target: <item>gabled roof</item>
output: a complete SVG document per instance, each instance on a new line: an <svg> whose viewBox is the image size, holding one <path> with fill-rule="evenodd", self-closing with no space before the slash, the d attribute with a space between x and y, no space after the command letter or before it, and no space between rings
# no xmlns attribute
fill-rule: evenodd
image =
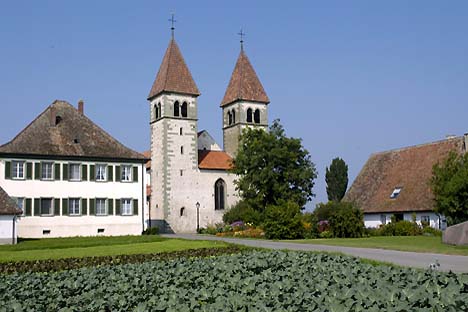
<svg viewBox="0 0 468 312"><path fill-rule="evenodd" d="M263 103L267 104L269 103L269 99L255 71L243 49L241 50L223 99L220 106L224 106L239 100L243 100Z"/></svg>
<svg viewBox="0 0 468 312"><path fill-rule="evenodd" d="M452 150L458 153L464 153L463 136L421 145L372 154L344 197L345 201L354 201L362 208L365 213L397 212L430 211L434 209L434 202L430 184L430 180L432 176L432 168L435 163L442 162ZM395 188L401 188L400 193L394 199L390 197Z"/></svg>
<svg viewBox="0 0 468 312"><path fill-rule="evenodd" d="M0 215L17 215L22 214L22 210L18 208L14 200L4 191L2 187L0 187Z"/></svg>
<svg viewBox="0 0 468 312"><path fill-rule="evenodd" d="M148 96L148 100L163 92L172 92L199 96L200 93L185 62L177 44L172 38L167 49L155 80Z"/></svg>
<svg viewBox="0 0 468 312"><path fill-rule="evenodd" d="M198 153L198 164L200 169L224 170L228 170L232 168L232 159L227 153L223 151L219 151L199 150Z"/></svg>
<svg viewBox="0 0 468 312"><path fill-rule="evenodd" d="M127 148L81 113L66 101L56 100L12 140L4 145L0 146L0 154L12 154L50 156L101 158L135 160L144 161L146 158L141 154Z"/></svg>

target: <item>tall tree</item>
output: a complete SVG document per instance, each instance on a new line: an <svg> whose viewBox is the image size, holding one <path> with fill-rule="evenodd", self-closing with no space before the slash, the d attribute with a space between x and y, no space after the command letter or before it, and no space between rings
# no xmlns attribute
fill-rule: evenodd
<svg viewBox="0 0 468 312"><path fill-rule="evenodd" d="M348 184L348 167L344 160L340 158L334 158L331 163L330 168L326 167L326 172L325 179L327 184L326 188L329 201L341 201L345 194Z"/></svg>
<svg viewBox="0 0 468 312"><path fill-rule="evenodd" d="M239 176L235 183L237 188L240 192L242 199L247 201L254 209L263 212L266 206L292 201L296 203L303 208L308 200L315 196L312 190L317 173L314 165L307 150L302 145L300 139L286 137L283 127L279 124L279 120L275 120L268 131L248 128L244 130L236 157L233 161L234 167L233 172Z"/></svg>
<svg viewBox="0 0 468 312"><path fill-rule="evenodd" d="M433 175L431 181L431 185L435 200L435 211L446 216L449 225L460 223L468 220L468 153L460 155L452 151L443 163L434 165L433 170Z"/></svg>

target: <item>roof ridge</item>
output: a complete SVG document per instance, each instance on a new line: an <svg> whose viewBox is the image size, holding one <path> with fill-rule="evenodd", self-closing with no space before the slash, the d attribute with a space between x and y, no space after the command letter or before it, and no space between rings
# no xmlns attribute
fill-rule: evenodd
<svg viewBox="0 0 468 312"><path fill-rule="evenodd" d="M463 136L455 136L457 137L448 138L430 142L412 145L392 149L384 151L376 152L370 154L371 156L384 154L394 152L398 152L403 151L414 148L418 148L431 145L438 144L455 140L458 140L463 139Z"/></svg>

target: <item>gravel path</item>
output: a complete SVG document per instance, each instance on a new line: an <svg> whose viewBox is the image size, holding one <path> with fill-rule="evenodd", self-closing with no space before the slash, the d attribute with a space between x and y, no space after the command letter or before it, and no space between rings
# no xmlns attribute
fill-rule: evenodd
<svg viewBox="0 0 468 312"><path fill-rule="evenodd" d="M193 240L216 240L253 247L257 247L273 249L285 249L292 250L315 251L338 252L358 257L393 263L398 265L417 268L428 268L432 263L439 262L440 266L439 270L444 271L451 271L461 273L468 273L468 256L448 255L427 253L407 252L391 250L364 248L360 248L336 246L320 245L262 240L246 239L228 238L212 236L191 234L165 234L164 237L175 238L179 238Z"/></svg>

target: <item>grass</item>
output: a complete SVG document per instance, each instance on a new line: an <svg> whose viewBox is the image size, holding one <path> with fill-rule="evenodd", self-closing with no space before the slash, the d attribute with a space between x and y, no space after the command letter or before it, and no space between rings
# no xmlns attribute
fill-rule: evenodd
<svg viewBox="0 0 468 312"><path fill-rule="evenodd" d="M290 242L312 244L327 245L366 248L371 248L418 252L425 253L431 253L468 256L468 246L457 246L447 245L442 243L441 237L427 236L378 236L380 237L356 238L342 238L320 239L315 239L295 240Z"/></svg>
<svg viewBox="0 0 468 312"><path fill-rule="evenodd" d="M186 250L187 249L192 249L216 247L224 247L229 244L217 241L192 241L177 239L169 239L150 235L147 236L96 237L53 238L46 239L28 240L21 241L16 245L0 246L0 262L32 260L38 260L68 258L76 258L92 256L104 256L128 254L144 254Z"/></svg>

